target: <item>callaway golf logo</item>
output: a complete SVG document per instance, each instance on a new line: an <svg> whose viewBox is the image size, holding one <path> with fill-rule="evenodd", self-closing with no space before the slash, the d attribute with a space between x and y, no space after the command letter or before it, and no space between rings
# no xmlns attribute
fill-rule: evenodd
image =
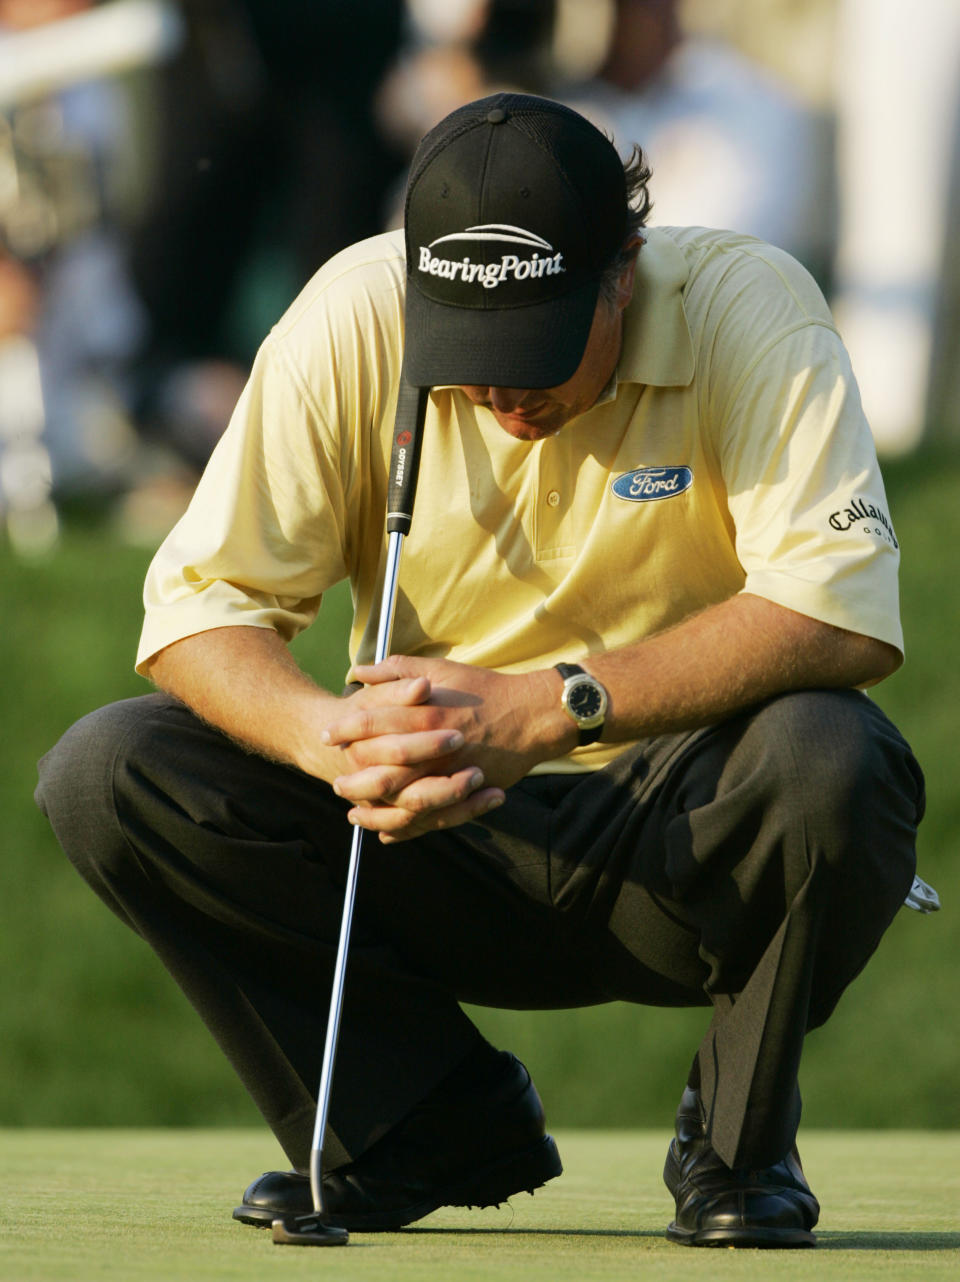
<svg viewBox="0 0 960 1282"><path fill-rule="evenodd" d="M543 238L523 228L508 224L491 223L475 226L437 238L428 245L420 247L418 264L420 272L450 280L461 280L466 283L479 282L485 289L492 289L508 279L518 280L535 279L564 272L562 253L554 251L553 246ZM498 261L483 263L473 262L468 255L456 259L435 255L433 251L437 246L448 245L453 242L495 242L512 243L533 251L530 257L520 257L518 253L504 252Z"/></svg>
<svg viewBox="0 0 960 1282"><path fill-rule="evenodd" d="M844 532L861 525L864 533L877 535L897 550L899 546L890 519L884 509L861 498L851 498L846 508L832 513L829 517L829 523L834 530Z"/></svg>

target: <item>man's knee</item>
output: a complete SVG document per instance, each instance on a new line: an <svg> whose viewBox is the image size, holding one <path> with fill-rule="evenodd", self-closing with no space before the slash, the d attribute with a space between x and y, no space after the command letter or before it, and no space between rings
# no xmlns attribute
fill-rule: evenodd
<svg viewBox="0 0 960 1282"><path fill-rule="evenodd" d="M861 692L849 690L817 690L791 693L770 701L756 716L752 729L774 746L795 794L812 818L822 813L859 824L862 814L872 810L877 796L892 787L906 796L914 809L922 797L922 778L906 742L880 709Z"/></svg>
<svg viewBox="0 0 960 1282"><path fill-rule="evenodd" d="M897 884L912 877L915 832L923 811L923 781L921 771L902 736L873 702L857 691L822 691L796 692L771 701L756 716L748 734L760 735L773 768L774 804L792 826L803 831L807 855L851 876L859 870L881 868Z"/></svg>
<svg viewBox="0 0 960 1282"><path fill-rule="evenodd" d="M79 867L97 859L112 844L104 838L116 832L114 783L118 763L144 750L145 741L156 732L150 728L150 708L167 703L161 696L144 696L107 705L85 716L72 726L39 762L35 801L48 820L69 858Z"/></svg>

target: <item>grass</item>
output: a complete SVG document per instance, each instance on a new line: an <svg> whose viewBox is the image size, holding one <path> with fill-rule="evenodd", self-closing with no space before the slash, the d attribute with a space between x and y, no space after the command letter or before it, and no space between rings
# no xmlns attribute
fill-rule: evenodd
<svg viewBox="0 0 960 1282"><path fill-rule="evenodd" d="M659 1177L668 1136L660 1132L568 1132L559 1136L567 1171L535 1196L483 1211L442 1210L400 1234L354 1234L347 1249L274 1248L269 1235L234 1223L229 1214L247 1180L281 1160L269 1137L254 1131L20 1130L2 1134L6 1178L0 1229L0 1278L5 1282L125 1282L289 1279L321 1275L342 1282L430 1282L435 1279L469 1282L587 1282L642 1277L671 1282L675 1279L903 1279L955 1278L960 1267L960 1134L817 1132L804 1136L805 1169L823 1205L818 1250L773 1252L687 1249L667 1242L662 1232L673 1208Z"/></svg>

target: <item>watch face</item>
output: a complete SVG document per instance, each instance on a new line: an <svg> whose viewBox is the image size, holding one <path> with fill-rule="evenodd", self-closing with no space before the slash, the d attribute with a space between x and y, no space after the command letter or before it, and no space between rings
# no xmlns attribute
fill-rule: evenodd
<svg viewBox="0 0 960 1282"><path fill-rule="evenodd" d="M591 682L582 682L570 689L568 698L569 706L577 720L587 720L601 713L603 709L603 692Z"/></svg>

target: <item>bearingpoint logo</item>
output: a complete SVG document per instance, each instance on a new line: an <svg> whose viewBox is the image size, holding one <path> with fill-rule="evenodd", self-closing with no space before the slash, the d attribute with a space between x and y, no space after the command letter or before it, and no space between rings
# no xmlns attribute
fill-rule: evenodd
<svg viewBox="0 0 960 1282"><path fill-rule="evenodd" d="M460 279L466 283L479 282L484 288L493 289L509 278L517 280L535 279L564 272L563 253L555 252L552 245L541 237L523 228L507 224L494 223L475 226L437 238L428 245L420 247L418 268L421 272L449 280ZM457 241L480 242L502 241L523 245L533 250L532 257L522 258L513 253L504 253L498 262L486 263L473 262L468 255L456 260L437 256L432 251L436 246ZM547 251L545 256L539 251Z"/></svg>

